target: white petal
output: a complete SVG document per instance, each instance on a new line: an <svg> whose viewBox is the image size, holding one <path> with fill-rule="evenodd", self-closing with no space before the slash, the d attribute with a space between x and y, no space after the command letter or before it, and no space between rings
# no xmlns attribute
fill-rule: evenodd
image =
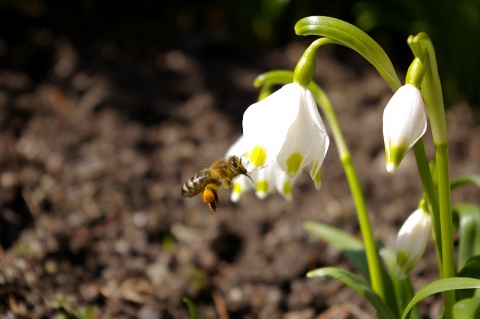
<svg viewBox="0 0 480 319"><path fill-rule="evenodd" d="M281 194L287 201L291 201L292 199L292 187L294 183L296 178L292 178L287 175L275 161L276 165L275 174L275 184L277 192Z"/></svg>
<svg viewBox="0 0 480 319"><path fill-rule="evenodd" d="M320 161L320 167L322 163L329 145L329 139L324 125L318 111L316 103L310 91L305 88L301 100L300 109L296 119L289 128L288 134L282 148L277 157L277 159L283 169L291 176L295 175L297 171L316 160Z"/></svg>
<svg viewBox="0 0 480 319"><path fill-rule="evenodd" d="M269 194L273 192L275 185L275 181L273 172L275 163L271 163L268 167L262 168L255 172L254 177L256 193L256 196L261 199L266 198Z"/></svg>
<svg viewBox="0 0 480 319"><path fill-rule="evenodd" d="M302 89L299 85L291 83L286 85L263 100L252 105L245 111L242 125L248 152L250 156L253 150L257 146L263 147L266 151L266 159L263 165L271 163L276 157L284 141L291 123L297 118L302 93Z"/></svg>
<svg viewBox="0 0 480 319"><path fill-rule="evenodd" d="M405 155L410 149L421 137L426 131L427 125L424 102L420 90L412 85L407 84L401 87L393 96L385 108L383 116L383 131L386 155L386 167L388 172L393 173L396 169Z"/></svg>
<svg viewBox="0 0 480 319"><path fill-rule="evenodd" d="M231 193L230 198L232 202L237 202L240 198L242 194L248 191L253 188L252 182L245 176L244 175L240 175L233 180Z"/></svg>
<svg viewBox="0 0 480 319"><path fill-rule="evenodd" d="M242 157L246 151L246 147L245 140L244 136L242 135L233 143L227 151L226 153L226 157L233 156Z"/></svg>
<svg viewBox="0 0 480 319"><path fill-rule="evenodd" d="M420 90L412 85L407 84L398 89L385 108L383 116L383 127L384 139L386 148L394 146L403 146L408 149L412 147L425 132L427 127L427 123L423 98Z"/></svg>
<svg viewBox="0 0 480 319"><path fill-rule="evenodd" d="M397 264L397 272L400 277L405 277L416 264L421 257L425 249L431 230L431 217L427 212L422 209L417 209L410 215L402 226L398 234L396 242Z"/></svg>
<svg viewBox="0 0 480 319"><path fill-rule="evenodd" d="M232 189L230 198L232 202L237 202L240 198L242 194L254 188L251 180L244 175L240 175L235 178L232 183ZM245 160L244 155L246 151L245 146L245 140L243 135L226 151L226 157L233 156L237 156L241 159L243 166L247 164Z"/></svg>

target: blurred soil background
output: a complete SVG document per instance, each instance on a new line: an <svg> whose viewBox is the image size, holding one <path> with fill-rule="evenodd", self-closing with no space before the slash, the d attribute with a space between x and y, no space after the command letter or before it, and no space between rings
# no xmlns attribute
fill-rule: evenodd
<svg viewBox="0 0 480 319"><path fill-rule="evenodd" d="M220 193L220 207L213 217L201 198L187 199L179 197L181 186L188 178L220 157L240 135L242 112L256 100L257 92L252 83L258 74L276 68L293 69L309 40L295 36L293 26L298 19L311 15L331 15L355 23L371 34L388 51L402 79L411 57L405 38L422 30L429 32L436 47L447 101L452 178L480 172L479 81L479 43L470 39L480 24L479 2L461 1L447 8L430 0L416 5L414 1L338 1L328 4L317 1L115 1L66 1L26 0L0 1L0 318L189 318L181 298L190 297L204 318L282 318L287 319L374 318L374 310L353 290L333 280L304 278L307 271L324 266L353 267L342 254L304 231L303 222L316 220L328 223L360 237L352 200L333 144L325 160L322 190L316 191L308 177L303 175L295 185L293 203L287 203L277 194L262 201L249 194L233 205L226 190ZM376 236L391 247L406 216L415 209L422 193L413 157L408 155L394 177L385 172L381 121L383 108L393 93L367 63L347 49L330 46L319 49L316 79L329 95L337 111L361 179ZM413 273L413 285L417 288L438 277L432 244ZM454 192L454 203L468 200L480 204L479 189L467 188ZM436 297L422 302L421 311L425 318L439 318L440 306ZM426 146L430 155L433 150L427 133Z"/></svg>

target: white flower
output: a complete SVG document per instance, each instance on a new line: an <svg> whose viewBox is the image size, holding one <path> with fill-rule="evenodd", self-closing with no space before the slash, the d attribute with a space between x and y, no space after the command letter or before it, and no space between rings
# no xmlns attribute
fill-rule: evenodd
<svg viewBox="0 0 480 319"><path fill-rule="evenodd" d="M243 119L243 128L246 156L248 163L248 171L271 165L275 161L288 176L294 177L306 166L313 163L310 175L314 181L316 188L320 189L320 169L326 154L329 144L329 138L319 113L313 96L308 89L296 83L290 83L262 100L252 105L245 111Z"/></svg>
<svg viewBox="0 0 480 319"><path fill-rule="evenodd" d="M386 154L386 168L388 172L394 173L396 169L405 155L414 144L422 137L426 130L427 126L427 121L425 111L425 105L422 96L421 91L413 85L407 84L397 90L385 108L383 116L383 131Z"/></svg>
<svg viewBox="0 0 480 319"><path fill-rule="evenodd" d="M276 190L279 193L287 200L290 201L292 197L291 192L291 188L294 182L294 178L289 177L280 167L277 162L273 162L269 166L261 168L250 173L250 175L254 183L254 185L250 179L243 175L238 176L233 180L231 198L232 202L237 202L242 194L247 191L254 189L258 198L263 199ZM245 150L244 138L242 135L230 148L227 152L226 157L235 155L243 159L243 157Z"/></svg>
<svg viewBox="0 0 480 319"><path fill-rule="evenodd" d="M406 278L411 270L412 270L422 256L432 229L431 217L428 212L421 208L417 208L407 219L399 231L396 241L396 253L397 257L396 266L397 276L402 279Z"/></svg>

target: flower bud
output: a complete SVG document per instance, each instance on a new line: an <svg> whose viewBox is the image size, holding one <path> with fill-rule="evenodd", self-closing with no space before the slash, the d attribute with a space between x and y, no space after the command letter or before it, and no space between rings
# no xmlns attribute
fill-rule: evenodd
<svg viewBox="0 0 480 319"><path fill-rule="evenodd" d="M383 116L383 131L386 155L386 168L389 173L394 173L403 158L415 143L422 137L426 130L427 126L427 121L425 111L425 106L420 89L410 84L406 84L397 90L385 108Z"/></svg>
<svg viewBox="0 0 480 319"><path fill-rule="evenodd" d="M406 278L411 270L413 269L423 254L432 229L430 214L422 208L417 208L407 219L399 231L396 241L396 254L397 258L396 265L397 276L402 279Z"/></svg>

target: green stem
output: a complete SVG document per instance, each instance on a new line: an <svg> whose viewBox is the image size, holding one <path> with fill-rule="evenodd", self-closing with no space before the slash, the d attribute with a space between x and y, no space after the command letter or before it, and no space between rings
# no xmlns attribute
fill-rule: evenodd
<svg viewBox="0 0 480 319"><path fill-rule="evenodd" d="M436 144L436 156L437 162L439 203L440 209L440 222L442 233L441 238L443 265L443 278L447 278L454 277L456 273L454 262L453 227L450 192L449 166L448 159L448 143ZM455 291L444 292L445 306L445 318L447 319L452 318L452 309L455 302Z"/></svg>
<svg viewBox="0 0 480 319"><path fill-rule="evenodd" d="M356 208L357 216L365 247L366 255L369 268L369 274L373 290L384 300L387 300L385 285L382 276L382 270L379 256L377 250L376 244L367 210L365 201L357 174L347 145L340 126L333 108L327 96L321 88L312 81L308 87L312 93L317 103L322 110L330 126L339 154L340 159L345 171L352 194ZM286 70L278 70L265 73L257 77L254 83L256 87L267 85L291 83L293 78L293 72Z"/></svg>
<svg viewBox="0 0 480 319"><path fill-rule="evenodd" d="M436 239L441 238L441 230L439 220L440 220L438 198L433 180L430 171L428 160L426 156L423 140L421 138L414 146L413 148L416 159L417 166L420 176L429 210L432 215L432 222L434 233L434 239L437 256L437 261L439 269L439 273L442 274L442 245L441 241Z"/></svg>
<svg viewBox="0 0 480 319"><path fill-rule="evenodd" d="M441 240L442 256L442 278L447 278L454 277L456 272L454 262L453 235L453 227L451 207L451 200L448 155L448 145L446 119L441 85L438 73L435 51L432 42L426 33L421 32L417 35L408 37L408 43L412 50L415 56L425 61L425 76L421 87L425 102L429 112L432 135L435 147L436 157L439 212L439 220L441 231L441 236L435 240ZM455 300L455 291L444 292L444 318L449 319L453 317L452 310Z"/></svg>
<svg viewBox="0 0 480 319"><path fill-rule="evenodd" d="M384 283L382 277L382 271L379 257L365 201L356 170L355 169L352 158L347 145L333 108L325 93L316 84L312 82L309 87L319 106L322 110L330 126L336 144L338 149L340 159L346 174L349 186L355 203L358 220L365 247L372 287L375 292L385 301L387 301Z"/></svg>

